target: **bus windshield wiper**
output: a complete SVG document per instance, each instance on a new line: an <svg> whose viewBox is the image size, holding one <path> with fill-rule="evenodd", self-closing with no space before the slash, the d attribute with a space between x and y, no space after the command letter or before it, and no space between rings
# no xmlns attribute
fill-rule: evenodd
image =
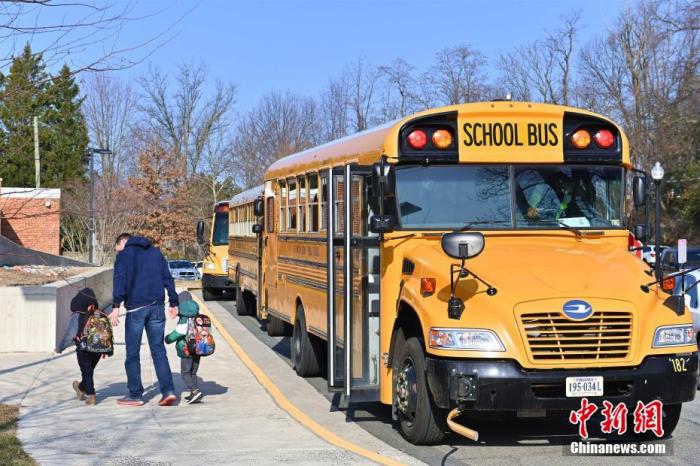
<svg viewBox="0 0 700 466"><path fill-rule="evenodd" d="M562 228L564 229L573 232L579 239L582 235L583 237L583 232L580 230L567 224L561 220L557 220L558 225Z"/></svg>
<svg viewBox="0 0 700 466"><path fill-rule="evenodd" d="M492 224L496 225L507 224L511 224L511 221L501 220L482 220L470 222L466 224L457 230L455 231L466 231L477 225L487 225Z"/></svg>

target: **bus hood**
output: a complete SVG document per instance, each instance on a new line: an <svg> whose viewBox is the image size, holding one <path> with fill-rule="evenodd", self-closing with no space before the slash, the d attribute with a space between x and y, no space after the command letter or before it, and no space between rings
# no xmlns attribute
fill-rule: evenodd
<svg viewBox="0 0 700 466"><path fill-rule="evenodd" d="M465 301L483 294L484 299L511 298L511 306L519 302L557 297L622 297L631 293L640 294L640 284L653 280L643 272L644 264L628 251L626 237L608 237L578 240L567 232L565 236L556 235L546 236L487 236L485 248L479 256L466 261L466 267L498 290L497 297L489 297L484 293L487 287L479 283L471 276L461 279L458 293ZM437 281L440 300L449 298L450 265L459 261L450 258L442 251L439 241L432 241L409 252L405 257L416 264L416 273L421 277L434 277Z"/></svg>

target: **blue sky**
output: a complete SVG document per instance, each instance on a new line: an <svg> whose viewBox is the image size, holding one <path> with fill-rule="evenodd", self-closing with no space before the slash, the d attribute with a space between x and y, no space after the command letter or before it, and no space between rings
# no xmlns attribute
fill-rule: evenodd
<svg viewBox="0 0 700 466"><path fill-rule="evenodd" d="M625 4L622 0L534 0L448 1L286 0L239 1L205 0L200 2L180 1L169 7L170 2L138 1L132 14L147 13L166 8L161 14L127 25L120 38L126 45L145 41L163 30L174 36L143 63L117 73L130 80L143 73L149 64L160 67L163 71L172 72L178 63L200 61L207 65L212 78L235 82L238 88L237 109L243 111L251 107L261 95L273 89L287 89L307 95L317 95L329 78L339 75L346 64L363 56L373 65L387 63L400 56L420 69L430 65L436 51L444 47L468 43L483 53L494 64L500 54L519 44L528 43L542 37L548 28L556 27L560 16L575 9L582 12L580 42L585 43L608 29ZM72 59L79 63L92 51L86 50L84 54L78 53Z"/></svg>

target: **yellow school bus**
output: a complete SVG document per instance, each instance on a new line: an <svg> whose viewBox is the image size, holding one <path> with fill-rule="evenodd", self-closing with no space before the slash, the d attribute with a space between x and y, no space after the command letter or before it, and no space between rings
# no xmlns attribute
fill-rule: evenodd
<svg viewBox="0 0 700 466"><path fill-rule="evenodd" d="M237 194L229 202L228 272L229 279L236 287L236 310L239 315L256 315L260 320L264 318L257 306L257 297L261 275L262 257L260 253L261 249L261 237L253 231L253 225L257 224L259 218L256 212L256 201L262 198L263 189L261 185Z"/></svg>
<svg viewBox="0 0 700 466"><path fill-rule="evenodd" d="M228 247L229 225L229 200L218 202L214 207L214 211L212 215L212 225L208 242L204 238L204 222L200 220L197 225L197 241L204 250L201 281L202 285L202 292L204 300L212 300L222 297L224 292L236 292L235 284L228 278Z"/></svg>
<svg viewBox="0 0 700 466"><path fill-rule="evenodd" d="M657 280L642 262L628 251L631 235L625 222L625 200L633 190L635 209L647 203L646 176L630 164L628 140L618 125L602 116L581 109L537 103L499 101L458 105L434 109L280 159L267 169L264 184L264 222L257 226L264 244L259 298L274 334L292 333L292 359L297 375L308 376L327 371L329 389L341 391L352 400L375 400L391 406L404 436L415 444L441 442L448 426L456 430L454 418L460 413L544 417L580 408L582 398L626 404L632 412L637 401L662 400L666 435L673 431L680 415L681 403L694 399L698 366L696 342L689 311L669 304L666 280ZM477 432L463 427L460 433L476 439ZM639 226L634 231L644 237L646 228Z"/></svg>

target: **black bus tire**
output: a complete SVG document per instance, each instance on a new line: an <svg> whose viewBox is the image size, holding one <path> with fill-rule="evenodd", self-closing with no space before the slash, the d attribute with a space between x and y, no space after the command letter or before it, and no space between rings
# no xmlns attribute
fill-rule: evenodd
<svg viewBox="0 0 700 466"><path fill-rule="evenodd" d="M285 322L282 320L269 314L268 316L266 328L268 336L284 336L285 332Z"/></svg>
<svg viewBox="0 0 700 466"><path fill-rule="evenodd" d="M246 294L241 291L240 287L236 287L236 309L237 315L242 316L250 314L250 310L248 305L250 301L246 299Z"/></svg>
<svg viewBox="0 0 700 466"><path fill-rule="evenodd" d="M295 371L299 376L304 377L316 376L320 374L321 362L321 354L318 353L319 345L314 343L311 336L306 329L303 307L300 305L297 309L295 324L293 328L291 351L291 356Z"/></svg>
<svg viewBox="0 0 700 466"><path fill-rule="evenodd" d="M202 292L203 296L203 300L206 301L216 300L221 294L219 290L217 290L210 288L203 288Z"/></svg>
<svg viewBox="0 0 700 466"><path fill-rule="evenodd" d="M399 329L401 333L397 335L395 354L393 358L393 382L392 387L396 401L400 430L403 436L411 443L417 445L435 444L441 442L445 437L446 414L435 405L429 393L425 370L426 366L424 353L421 341L416 337L410 337L404 341L403 331ZM415 390L410 389L415 386Z"/></svg>

